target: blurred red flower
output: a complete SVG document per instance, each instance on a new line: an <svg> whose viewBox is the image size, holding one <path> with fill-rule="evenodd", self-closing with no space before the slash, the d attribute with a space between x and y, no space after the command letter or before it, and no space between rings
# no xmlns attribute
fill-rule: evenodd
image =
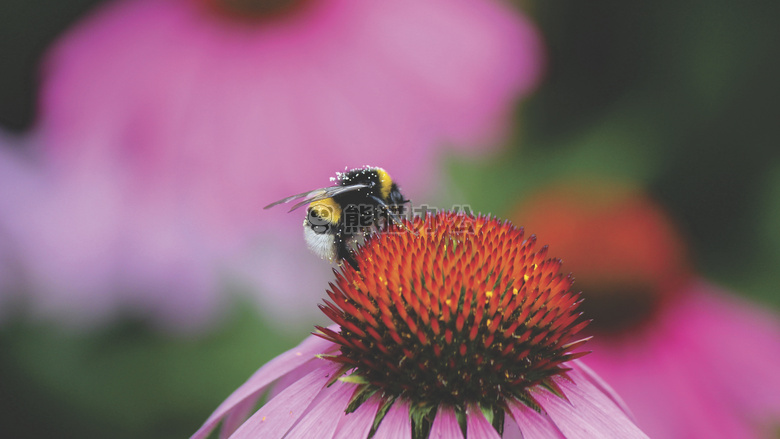
<svg viewBox="0 0 780 439"><path fill-rule="evenodd" d="M728 438L769 437L780 421L780 378L774 369L780 362L780 322L775 315L719 289L696 274L688 260L684 241L663 208L642 192L619 184L599 181L566 182L541 191L518 207L513 217L516 223L534 231L540 240L550 243L563 260L563 268L577 273L573 289L582 291L585 299L581 307L586 317L595 319L587 329L593 334L587 363L622 396L637 418L637 424L652 438Z"/></svg>

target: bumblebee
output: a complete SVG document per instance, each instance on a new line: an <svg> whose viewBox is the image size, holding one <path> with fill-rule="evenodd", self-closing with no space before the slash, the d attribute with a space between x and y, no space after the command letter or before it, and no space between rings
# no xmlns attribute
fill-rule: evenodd
<svg viewBox="0 0 780 439"><path fill-rule="evenodd" d="M399 218L404 212L404 204L409 202L401 193L397 185L384 169L367 166L346 171L331 179L336 185L291 196L265 206L265 209L295 200L304 199L291 207L290 212L308 204L307 213L304 223L304 236L308 246L317 255L332 262L340 263L345 260L357 270L359 266L352 253L352 249L359 241L389 225L389 221L399 223Z"/></svg>

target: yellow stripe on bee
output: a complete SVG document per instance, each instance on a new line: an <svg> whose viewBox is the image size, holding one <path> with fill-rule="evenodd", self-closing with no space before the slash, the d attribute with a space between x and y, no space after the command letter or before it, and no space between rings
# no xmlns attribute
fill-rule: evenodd
<svg viewBox="0 0 780 439"><path fill-rule="evenodd" d="M389 196L391 189L393 183L388 173L384 170L380 168L377 168L376 171L378 175L379 179L380 186L380 190L382 198L386 200Z"/></svg>
<svg viewBox="0 0 780 439"><path fill-rule="evenodd" d="M309 209L314 209L318 216L327 221L334 224L339 221L341 214L341 207L331 198L327 198L310 203Z"/></svg>

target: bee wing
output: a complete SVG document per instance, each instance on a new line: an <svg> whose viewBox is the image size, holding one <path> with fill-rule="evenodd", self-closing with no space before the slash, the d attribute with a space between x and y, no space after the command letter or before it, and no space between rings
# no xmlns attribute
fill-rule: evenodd
<svg viewBox="0 0 780 439"><path fill-rule="evenodd" d="M268 209L277 205L287 203L297 199L304 198L304 200L291 207L290 212L297 209L302 206L312 202L330 198L339 194L368 187L366 184L354 184L356 185L344 186L336 186L314 190L290 196L277 201L264 207L264 209Z"/></svg>
<svg viewBox="0 0 780 439"><path fill-rule="evenodd" d="M340 194L360 189L370 187L366 184L355 184L347 186L337 186L320 189L312 192L306 195L311 195L311 197L305 199L292 207L289 212L293 211L307 204L317 201L333 197Z"/></svg>
<svg viewBox="0 0 780 439"><path fill-rule="evenodd" d="M310 191L290 196L277 201L270 204L264 207L264 209L268 209L277 205L287 203L293 200L309 196L309 195L313 195L319 192L321 190L313 190L315 191Z"/></svg>

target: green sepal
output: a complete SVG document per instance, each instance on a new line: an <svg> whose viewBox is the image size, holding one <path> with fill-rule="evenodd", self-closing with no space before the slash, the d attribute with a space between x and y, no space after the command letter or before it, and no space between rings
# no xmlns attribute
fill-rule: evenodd
<svg viewBox="0 0 780 439"><path fill-rule="evenodd" d="M492 409L493 408L481 407L482 406L479 407L483 415L488 422L492 424L494 417L494 413Z"/></svg>
<svg viewBox="0 0 780 439"><path fill-rule="evenodd" d="M341 376L338 380L346 383L351 383L361 385L369 384L369 382L361 375L357 374L353 374L345 376Z"/></svg>
<svg viewBox="0 0 780 439"><path fill-rule="evenodd" d="M350 370L354 367L353 366L345 365L344 365L338 369L328 381L326 384L326 387L329 387L337 381L345 374Z"/></svg>
<svg viewBox="0 0 780 439"><path fill-rule="evenodd" d="M351 413L356 410L373 395L378 391L374 386L366 385L359 385L356 389L344 413Z"/></svg>
<svg viewBox="0 0 780 439"><path fill-rule="evenodd" d="M552 380L548 378L543 380L540 385L547 389L555 395L564 400L570 402L559 385Z"/></svg>
<svg viewBox="0 0 780 439"><path fill-rule="evenodd" d="M500 436L503 436L503 432L505 421L505 412L503 408L497 407L493 407L493 420L492 424Z"/></svg>
<svg viewBox="0 0 780 439"><path fill-rule="evenodd" d="M461 410L456 410L455 412L457 421L464 437L466 437L467 427L467 423L466 421L467 419L465 411Z"/></svg>
<svg viewBox="0 0 780 439"><path fill-rule="evenodd" d="M369 434L369 438L373 436L384 418L389 410L396 401L396 397L387 397L380 406L378 411L376 415L371 429Z"/></svg>
<svg viewBox="0 0 780 439"><path fill-rule="evenodd" d="M412 423L412 439L424 439L428 438L432 424L436 415L436 405L425 404L423 405L412 405L410 408L410 416Z"/></svg>
<svg viewBox="0 0 780 439"><path fill-rule="evenodd" d="M523 404L540 414L547 414L542 408L540 404L527 392L522 393L515 396L518 401Z"/></svg>
<svg viewBox="0 0 780 439"><path fill-rule="evenodd" d="M483 406L479 406L479 408L485 418L494 428L498 432L499 436L503 436L503 432L505 417L505 408L498 406L487 407Z"/></svg>

